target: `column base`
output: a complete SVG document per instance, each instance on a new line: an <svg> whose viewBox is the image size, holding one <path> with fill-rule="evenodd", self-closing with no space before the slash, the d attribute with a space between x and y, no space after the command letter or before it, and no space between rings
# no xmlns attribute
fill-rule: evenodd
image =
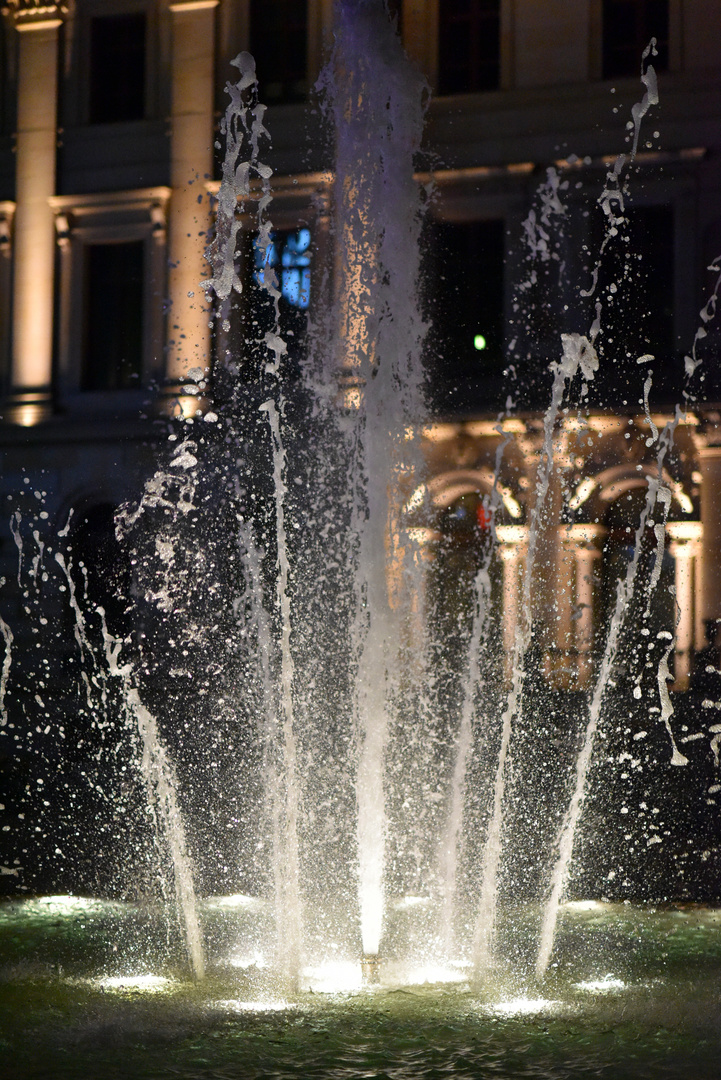
<svg viewBox="0 0 721 1080"><path fill-rule="evenodd" d="M32 427L49 419L53 414L53 404L51 392L47 389L27 391L13 391L2 404L2 418L5 422L25 427Z"/></svg>
<svg viewBox="0 0 721 1080"><path fill-rule="evenodd" d="M162 387L156 401L156 409L159 415L169 417L191 419L200 419L211 409L210 399L201 392L194 394L187 392L189 385L192 389L193 381L189 379L183 382L176 382L168 383Z"/></svg>

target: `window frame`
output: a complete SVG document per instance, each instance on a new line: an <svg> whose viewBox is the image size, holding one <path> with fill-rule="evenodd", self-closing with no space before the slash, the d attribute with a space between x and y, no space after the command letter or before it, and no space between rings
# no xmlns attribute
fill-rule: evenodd
<svg viewBox="0 0 721 1080"><path fill-rule="evenodd" d="M603 0L590 0L589 9L589 79L617 82L630 79L635 81L639 80L641 58L639 53L639 67L638 74L619 76L606 79L603 74ZM683 54L684 21L683 0L669 0L668 19L668 66L665 73L681 71L684 67Z"/></svg>
<svg viewBox="0 0 721 1080"><path fill-rule="evenodd" d="M57 329L54 385L58 400L68 411L113 408L136 408L145 397L149 383L162 380L164 368L164 331L163 300L166 290L167 241L166 236L167 212L171 189L166 186L139 190L78 196L57 196L50 201L55 214L59 266L57 275L56 320ZM138 389L98 390L81 390L84 359L85 311L85 250L92 245L120 243L142 241L144 246L141 374Z"/></svg>
<svg viewBox="0 0 721 1080"><path fill-rule="evenodd" d="M160 24L156 3L148 0L84 0L76 5L75 14L67 18L64 30L68 37L66 48L66 69L72 72L70 83L64 90L63 120L69 126L91 127L95 129L112 129L145 123L159 116L159 91L160 85L157 58L160 51ZM146 22L145 59L145 99L143 116L132 120L90 123L91 32L93 18L144 13Z"/></svg>
<svg viewBox="0 0 721 1080"><path fill-rule="evenodd" d="M435 60L433 76L434 88L439 97L456 97L465 94L486 94L509 88L511 84L510 59L509 55L511 36L509 32L512 21L512 13L508 0L498 0L498 77L496 86L486 88L447 92L440 91L439 87L441 54L440 49L442 0L436 0L435 9L434 28Z"/></svg>

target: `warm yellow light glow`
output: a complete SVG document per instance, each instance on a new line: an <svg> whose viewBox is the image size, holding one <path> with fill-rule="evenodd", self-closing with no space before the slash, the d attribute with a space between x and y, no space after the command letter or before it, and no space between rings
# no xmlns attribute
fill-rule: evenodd
<svg viewBox="0 0 721 1080"><path fill-rule="evenodd" d="M419 508L423 505L427 492L427 488L425 484L421 484L416 488L407 501L403 511L406 515Z"/></svg>
<svg viewBox="0 0 721 1080"><path fill-rule="evenodd" d="M356 385L342 389L340 397L340 405L344 410L354 412L360 409L362 402L362 389Z"/></svg>
<svg viewBox="0 0 721 1080"><path fill-rule="evenodd" d="M701 541L703 533L703 524L699 521L678 521L667 523L666 530L671 540L679 541Z"/></svg>
<svg viewBox="0 0 721 1080"><path fill-rule="evenodd" d="M40 423L46 418L48 410L47 406L38 403L19 404L14 408L12 418L18 425L26 427L31 427Z"/></svg>
<svg viewBox="0 0 721 1080"><path fill-rule="evenodd" d="M202 415L201 400L196 396L180 394L174 397L172 402L173 406L173 415L187 419Z"/></svg>
<svg viewBox="0 0 721 1080"><path fill-rule="evenodd" d="M436 443L448 441L456 437L459 432L459 426L454 424L446 423L437 423L424 427L422 432L423 438L430 442Z"/></svg>
<svg viewBox="0 0 721 1080"><path fill-rule="evenodd" d="M498 483L498 488L505 508L513 519L517 519L521 517L522 513L521 506L512 494L508 488Z"/></svg>
<svg viewBox="0 0 721 1080"><path fill-rule="evenodd" d="M424 546L432 541L440 538L440 533L433 529L418 527L412 527L405 530L410 541L420 546Z"/></svg>
<svg viewBox="0 0 721 1080"><path fill-rule="evenodd" d="M581 481L569 502L569 508L574 510L581 506L589 497L596 486L596 480L593 478L587 478Z"/></svg>
<svg viewBox="0 0 721 1080"><path fill-rule="evenodd" d="M671 486L672 486L673 494L681 508L682 512L689 514L693 512L693 503L691 499L684 490L682 486L678 481L674 481Z"/></svg>

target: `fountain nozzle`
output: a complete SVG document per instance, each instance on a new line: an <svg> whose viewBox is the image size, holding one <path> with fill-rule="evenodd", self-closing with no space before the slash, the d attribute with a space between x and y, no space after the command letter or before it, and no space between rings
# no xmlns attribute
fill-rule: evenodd
<svg viewBox="0 0 721 1080"><path fill-rule="evenodd" d="M381 960L378 954L363 954L361 960L362 981L364 985L378 985L380 982L381 964Z"/></svg>

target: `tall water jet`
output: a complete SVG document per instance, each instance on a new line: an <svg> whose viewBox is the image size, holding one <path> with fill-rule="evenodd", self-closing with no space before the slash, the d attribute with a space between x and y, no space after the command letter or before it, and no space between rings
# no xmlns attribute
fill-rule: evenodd
<svg viewBox="0 0 721 1080"><path fill-rule="evenodd" d="M216 239L206 254L215 274L205 284L207 291L214 292L221 304L220 321L228 327L228 302L232 293L242 294L243 285L237 264L240 216L249 197L252 182L260 182L261 194L257 200L256 281L272 306L272 325L262 340L262 365L268 387L275 394L258 407L266 415L270 432L276 551L276 613L279 624L280 671L276 721L267 717L266 739L276 732L280 740L279 761L275 775L269 775L274 854L273 852L279 961L292 981L297 982L300 970L302 926L298 838L299 788L294 711L294 665L291 650L291 612L289 592L289 557L285 522L286 480L286 459L280 420L284 411L281 364L288 348L281 335L279 305L281 285L271 259L272 239L268 209L272 199L270 180L273 171L260 160L261 146L270 140L263 122L265 107L259 102L255 62L249 53L243 53L233 62L241 73L237 84L226 87L230 96L221 131L226 137L223 179L218 196L218 218ZM255 568L246 564L252 578Z"/></svg>
<svg viewBox="0 0 721 1080"><path fill-rule="evenodd" d="M398 718L402 687L400 651L402 594L415 572L410 541L401 521L404 487L419 472L418 422L423 414L422 376L419 361L424 329L418 308L420 195L413 173L413 157L420 144L426 89L423 80L410 69L382 4L370 0L337 4L337 30L332 58L321 81L335 136L334 233L338 251L336 328L330 351L343 387L341 405L349 413L346 429L353 469L351 479L355 609L352 622L351 656L354 684L354 722L357 733L356 796L360 922L363 954L378 955L383 924L385 853L387 825L385 754L391 725Z"/></svg>

